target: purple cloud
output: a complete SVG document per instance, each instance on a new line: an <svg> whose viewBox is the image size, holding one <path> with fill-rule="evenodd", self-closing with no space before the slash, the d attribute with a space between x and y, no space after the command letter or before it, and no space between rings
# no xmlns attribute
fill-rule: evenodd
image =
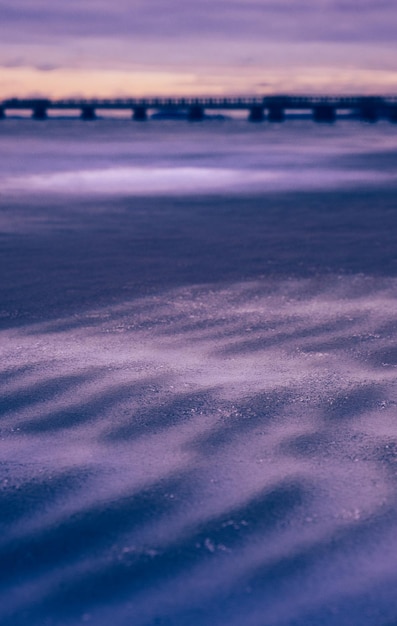
<svg viewBox="0 0 397 626"><path fill-rule="evenodd" d="M72 0L62 3L46 0L16 0L12 2L0 0L0 18L3 32L2 37L23 41L41 39L94 37L167 39L177 37L188 44L187 37L215 36L222 39L255 37L273 41L317 41L374 42L395 41L395 25L397 21L397 8L395 3L387 0L372 1L360 0L275 0L201 0L195 3L189 3L184 0L147 0L143 1L121 0L114 2L99 0L87 0L83 3Z"/></svg>

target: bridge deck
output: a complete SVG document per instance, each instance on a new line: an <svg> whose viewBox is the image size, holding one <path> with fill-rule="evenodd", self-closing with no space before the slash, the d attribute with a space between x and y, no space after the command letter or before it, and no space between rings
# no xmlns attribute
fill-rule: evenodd
<svg viewBox="0 0 397 626"><path fill-rule="evenodd" d="M298 110L311 109L319 105L327 105L337 109L352 109L366 106L387 107L391 105L397 105L397 96L292 96L277 95L273 96L240 98L235 97L215 98L139 98L117 99L81 99L77 98L53 100L47 99L6 99L0 105L4 109L14 109L18 110L31 109L40 106L55 110L80 109L89 106L95 109L124 110L134 109L138 107L143 107L147 109L161 109L165 108L180 109L186 109L193 106L200 106L206 109L215 110L249 110L254 106L266 108L277 106L284 109Z"/></svg>
<svg viewBox="0 0 397 626"><path fill-rule="evenodd" d="M300 96L274 95L273 96L240 98L242 97L208 98L165 98L81 99L77 98L53 100L47 99L8 99L0 103L0 119L5 119L9 110L30 110L34 120L46 120L49 110L56 111L79 110L81 119L88 121L96 119L97 111L118 111L128 110L132 112L133 120L144 121L148 118L148 111L161 112L159 117L173 115L186 118L191 122L204 120L206 111L248 111L248 120L252 122L261 122L266 119L270 122L283 122L286 112L300 110L312 110L313 121L330 123L336 120L338 111L347 110L364 121L375 122L382 117L397 124L397 96Z"/></svg>

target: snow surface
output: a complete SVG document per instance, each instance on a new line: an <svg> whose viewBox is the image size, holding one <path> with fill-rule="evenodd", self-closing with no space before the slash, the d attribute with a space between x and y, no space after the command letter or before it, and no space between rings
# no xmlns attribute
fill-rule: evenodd
<svg viewBox="0 0 397 626"><path fill-rule="evenodd" d="M302 122L271 129L234 123L182 129L177 123L139 127L127 122L103 122L104 126L52 121L43 125L9 120L1 128L3 192L0 201L1 454L0 621L6 626L73 625L83 623L123 626L340 626L355 624L385 626L397 619L397 432L396 428L397 306L396 199L397 136L393 126L366 127L348 123L325 129ZM67 172L148 168L152 153L154 170L178 171L181 158L189 167L213 171L224 165L243 181L243 168L269 172L272 151L287 183L285 190L234 189L225 184L223 195L197 186L195 179L178 194L178 177L169 184L175 193L153 197L130 184L128 189L93 187L79 197ZM28 186L35 180L69 180L71 188L36 187ZM299 191L299 163L312 174L314 185ZM348 187L336 173L350 170L361 173ZM5 184L10 180L26 180L19 191ZM319 169L328 171L320 185Z"/></svg>

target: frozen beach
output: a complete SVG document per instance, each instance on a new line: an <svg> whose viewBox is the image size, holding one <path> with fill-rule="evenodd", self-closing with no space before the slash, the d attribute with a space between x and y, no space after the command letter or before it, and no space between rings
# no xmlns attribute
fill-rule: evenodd
<svg viewBox="0 0 397 626"><path fill-rule="evenodd" d="M188 125L181 122L149 122L49 120L41 123L11 119L0 122L0 382L1 387L0 520L0 623L5 626L74 626L78 624L129 626L390 626L397 621L397 308L397 128L384 122L372 126L346 121L327 127L304 121L254 126L238 120Z"/></svg>

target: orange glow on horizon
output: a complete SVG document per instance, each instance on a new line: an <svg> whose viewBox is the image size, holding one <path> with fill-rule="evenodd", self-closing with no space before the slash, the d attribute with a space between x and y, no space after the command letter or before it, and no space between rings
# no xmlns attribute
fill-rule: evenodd
<svg viewBox="0 0 397 626"><path fill-rule="evenodd" d="M397 94L397 72L385 70L376 71L359 69L323 68L297 68L279 69L252 67L243 71L233 67L202 70L198 72L168 71L147 71L72 69L58 69L51 71L42 71L28 67L19 68L0 68L0 99L15 97L48 97L52 98L75 97L118 97L228 95L279 93L313 93L336 94L340 93L385 94Z"/></svg>

